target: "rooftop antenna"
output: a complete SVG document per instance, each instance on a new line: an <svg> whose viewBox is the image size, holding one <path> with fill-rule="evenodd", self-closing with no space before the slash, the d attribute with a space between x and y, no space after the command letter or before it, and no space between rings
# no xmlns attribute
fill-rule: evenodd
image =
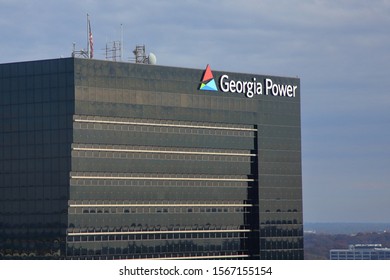
<svg viewBox="0 0 390 280"><path fill-rule="evenodd" d="M77 43L73 42L73 48L71 56L74 57L88 58L88 54L86 50L82 49L78 50L76 50L76 44Z"/></svg>
<svg viewBox="0 0 390 280"><path fill-rule="evenodd" d="M111 60L113 61L122 60L122 48L121 44L123 44L119 41L113 41L111 42L107 42L106 45L106 60Z"/></svg>
<svg viewBox="0 0 390 280"><path fill-rule="evenodd" d="M133 53L135 56L136 57L132 60L136 63L139 64L156 64L157 60L155 55L152 53L150 53L148 57L146 54L145 47L145 45L136 45L136 47L133 52Z"/></svg>
<svg viewBox="0 0 390 280"><path fill-rule="evenodd" d="M116 41L107 42L106 45L105 52L106 50L106 60L119 61L123 61L123 26L121 23L121 37L120 41L116 40Z"/></svg>

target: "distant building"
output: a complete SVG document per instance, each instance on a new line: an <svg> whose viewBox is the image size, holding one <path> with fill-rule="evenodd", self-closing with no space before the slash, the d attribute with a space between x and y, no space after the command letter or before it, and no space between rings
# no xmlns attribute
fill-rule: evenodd
<svg viewBox="0 0 390 280"><path fill-rule="evenodd" d="M390 260L390 248L382 248L382 244L358 244L354 245L350 245L348 249L334 249L330 250L330 260Z"/></svg>

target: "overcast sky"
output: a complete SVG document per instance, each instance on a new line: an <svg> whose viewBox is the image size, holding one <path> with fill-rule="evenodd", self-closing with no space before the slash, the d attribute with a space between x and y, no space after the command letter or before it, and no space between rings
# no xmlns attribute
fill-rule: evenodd
<svg viewBox="0 0 390 280"><path fill-rule="evenodd" d="M95 49L95 58L104 59L106 41L120 40L120 25L123 24L125 59L131 58L135 44L146 44L147 50L156 54L158 64L203 69L208 63L215 70L300 77L302 100L302 129L304 222L390 222L390 0L264 0L152 1L114 0L110 1L40 0L0 0L0 63L63 57L69 57L72 51L72 42L79 49L86 47L86 14L90 13Z"/></svg>

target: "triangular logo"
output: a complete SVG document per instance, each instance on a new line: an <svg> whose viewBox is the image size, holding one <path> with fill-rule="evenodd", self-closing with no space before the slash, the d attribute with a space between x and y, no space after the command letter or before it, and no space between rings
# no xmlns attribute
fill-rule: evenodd
<svg viewBox="0 0 390 280"><path fill-rule="evenodd" d="M206 69L204 72L202 80L200 85L199 90L218 91L217 86L214 79L212 72L209 65L207 65Z"/></svg>

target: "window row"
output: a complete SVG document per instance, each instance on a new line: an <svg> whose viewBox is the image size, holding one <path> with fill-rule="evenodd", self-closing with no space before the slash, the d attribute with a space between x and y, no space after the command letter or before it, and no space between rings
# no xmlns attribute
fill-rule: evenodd
<svg viewBox="0 0 390 280"><path fill-rule="evenodd" d="M245 156L214 155L200 155L178 154L172 154L168 152L166 154L162 153L142 152L120 152L98 151L85 151L81 150L75 151L75 149L72 153L72 157L91 158L103 158L126 159L141 159L164 160L178 160L201 161L238 162L252 162L254 161L253 157Z"/></svg>
<svg viewBox="0 0 390 280"><path fill-rule="evenodd" d="M104 235L100 235L97 232L96 235L78 236L67 236L67 242L91 242L114 241L122 241L145 240L175 240L198 239L230 239L228 240L238 239L239 240L248 238L247 233L233 232L225 232L203 233L160 233L126 234Z"/></svg>
<svg viewBox="0 0 390 280"><path fill-rule="evenodd" d="M125 104L149 105L156 106L170 106L188 108L193 108L217 110L230 110L248 112L254 112L257 108L257 103L243 98L237 98L218 95L218 96L175 93L171 91L177 91L177 83L171 86L167 86L170 81L162 81L157 84L154 80L148 79L143 85L139 84L144 80L128 78L133 82L130 88L134 88L136 83L138 83L138 87L142 87L143 90L124 89L122 84L117 88L107 88L107 84L101 84L98 88L93 85L86 87L76 87L75 100L86 101ZM156 90L154 88L148 91L150 85L154 85L160 87ZM111 83L115 83L115 79L107 79ZM130 81L125 80L125 83ZM183 90L188 91L188 89Z"/></svg>
<svg viewBox="0 0 390 280"><path fill-rule="evenodd" d="M263 238L272 237L270 238L279 237L302 237L303 239L303 227L299 226L293 226L289 225L291 226L285 226L278 228L275 227L265 228L260 229L260 236Z"/></svg>
<svg viewBox="0 0 390 280"><path fill-rule="evenodd" d="M70 199L85 200L89 200L93 199L98 200L103 200L107 199L112 200L122 201L124 197L130 197L134 199L138 199L140 201L145 201L148 199L155 200L163 197L170 198L173 200L190 201L194 199L206 201L213 201L221 198L221 192L225 193L223 199L226 200L242 199L243 201L249 198L257 199L253 196L248 194L247 189L219 188L189 188L177 187L171 188L149 187L136 187L132 188L127 186L121 186L111 187L99 186L87 187L72 187L70 193Z"/></svg>
<svg viewBox="0 0 390 280"><path fill-rule="evenodd" d="M273 239L275 238L270 238L268 239L260 239L261 248L265 249L266 250L272 250L291 249L298 249L303 248L303 238L281 238Z"/></svg>
<svg viewBox="0 0 390 280"><path fill-rule="evenodd" d="M247 131L229 130L219 129L197 128L166 127L165 126L161 127L156 124L156 126L152 125L122 124L91 123L86 123L81 120L76 120L73 125L73 129L88 130L100 130L121 131L138 132L157 133L180 134L204 135L219 136L251 137L255 137L255 131Z"/></svg>
<svg viewBox="0 0 390 280"><path fill-rule="evenodd" d="M280 219L264 218L261 224L272 225L279 225L292 224L296 225L297 224L302 224L302 213L296 213L298 214L294 214L300 219L293 219L295 218L288 219L281 217ZM282 214L287 215L286 213L282 213Z"/></svg>
<svg viewBox="0 0 390 280"><path fill-rule="evenodd" d="M158 187L201 187L199 188L207 187L211 187L244 188L248 188L253 186L253 183L247 182L240 182L218 181L170 181L148 180L130 180L132 179L127 180L93 179L77 179L71 178L70 183L71 186L93 186L91 187L100 186L129 186L136 187L134 186L145 187L151 186Z"/></svg>
<svg viewBox="0 0 390 280"><path fill-rule="evenodd" d="M255 156L256 151L252 150L234 149L218 149L198 147L178 147L156 146L145 146L123 145L101 144L95 144L73 143L72 146L72 150L95 151L104 152L142 152L161 153L192 154L197 154L201 155L205 154L212 155L225 155L248 156Z"/></svg>
<svg viewBox="0 0 390 280"><path fill-rule="evenodd" d="M77 122L96 124L102 124L125 125L138 125L151 126L164 127L187 128L212 129L218 130L249 131L258 131L254 125L236 124L218 123L189 121L171 120L150 119L144 118L129 118L107 117L96 116L74 115L73 120Z"/></svg>
<svg viewBox="0 0 390 280"><path fill-rule="evenodd" d="M168 174L154 173L127 173L119 172L121 173L103 172L79 172L75 171L70 174L71 178L76 179L96 179L101 180L105 179L114 180L144 180L171 181L209 181L213 182L217 181L238 182L253 182L254 180L251 176L245 175L226 175L192 174L184 174L172 173Z"/></svg>
<svg viewBox="0 0 390 280"><path fill-rule="evenodd" d="M60 73L62 74L54 73L56 74L38 75L23 75L1 79L1 85L2 90L12 93L19 92L31 92L35 90L41 89L46 89L61 88L70 87L74 85L73 76L71 73Z"/></svg>
<svg viewBox="0 0 390 280"><path fill-rule="evenodd" d="M260 253L260 259L265 260L303 260L304 258L304 252L303 247L297 249L293 249L265 250L261 250Z"/></svg>
<svg viewBox="0 0 390 280"><path fill-rule="evenodd" d="M151 213L149 214L158 213L167 213L165 214L174 213L186 213L184 214L193 213L249 213L249 207L136 207L132 208L124 207L106 207L92 208L76 207L71 207L67 210L69 214L140 214Z"/></svg>
<svg viewBox="0 0 390 280"><path fill-rule="evenodd" d="M114 226L103 226L75 227L74 223L69 223L68 228L68 232L71 233L78 234L76 233L88 234L92 233L92 235L102 233L108 233L112 232L116 233L121 232L131 232L142 231L146 232L153 233L164 231L172 231L202 232L206 231L223 232L246 232L250 230L245 225L237 224L231 224L227 225L204 223L189 224L182 225L173 223L168 220L166 224L164 221L159 221L163 224L152 225L147 223L144 224L138 223L139 224L133 223L131 225L123 226L121 225L116 227Z"/></svg>
<svg viewBox="0 0 390 280"><path fill-rule="evenodd" d="M221 242L215 243L211 242L206 244L189 241L169 242L166 241L162 244L150 244L151 241L144 241L139 243L132 242L127 245L118 245L116 247L114 243L112 247L106 246L84 246L77 243L68 243L67 252L67 257L74 256L103 255L107 256L112 255L128 255L132 256L137 255L137 258L140 258L142 254L158 254L173 253L177 254L190 253L202 253L212 256L216 254L212 252L217 252L217 254L221 254L223 252L230 252L234 251L240 254L247 251L248 244L242 240L224 240ZM159 254L154 257L159 257Z"/></svg>

